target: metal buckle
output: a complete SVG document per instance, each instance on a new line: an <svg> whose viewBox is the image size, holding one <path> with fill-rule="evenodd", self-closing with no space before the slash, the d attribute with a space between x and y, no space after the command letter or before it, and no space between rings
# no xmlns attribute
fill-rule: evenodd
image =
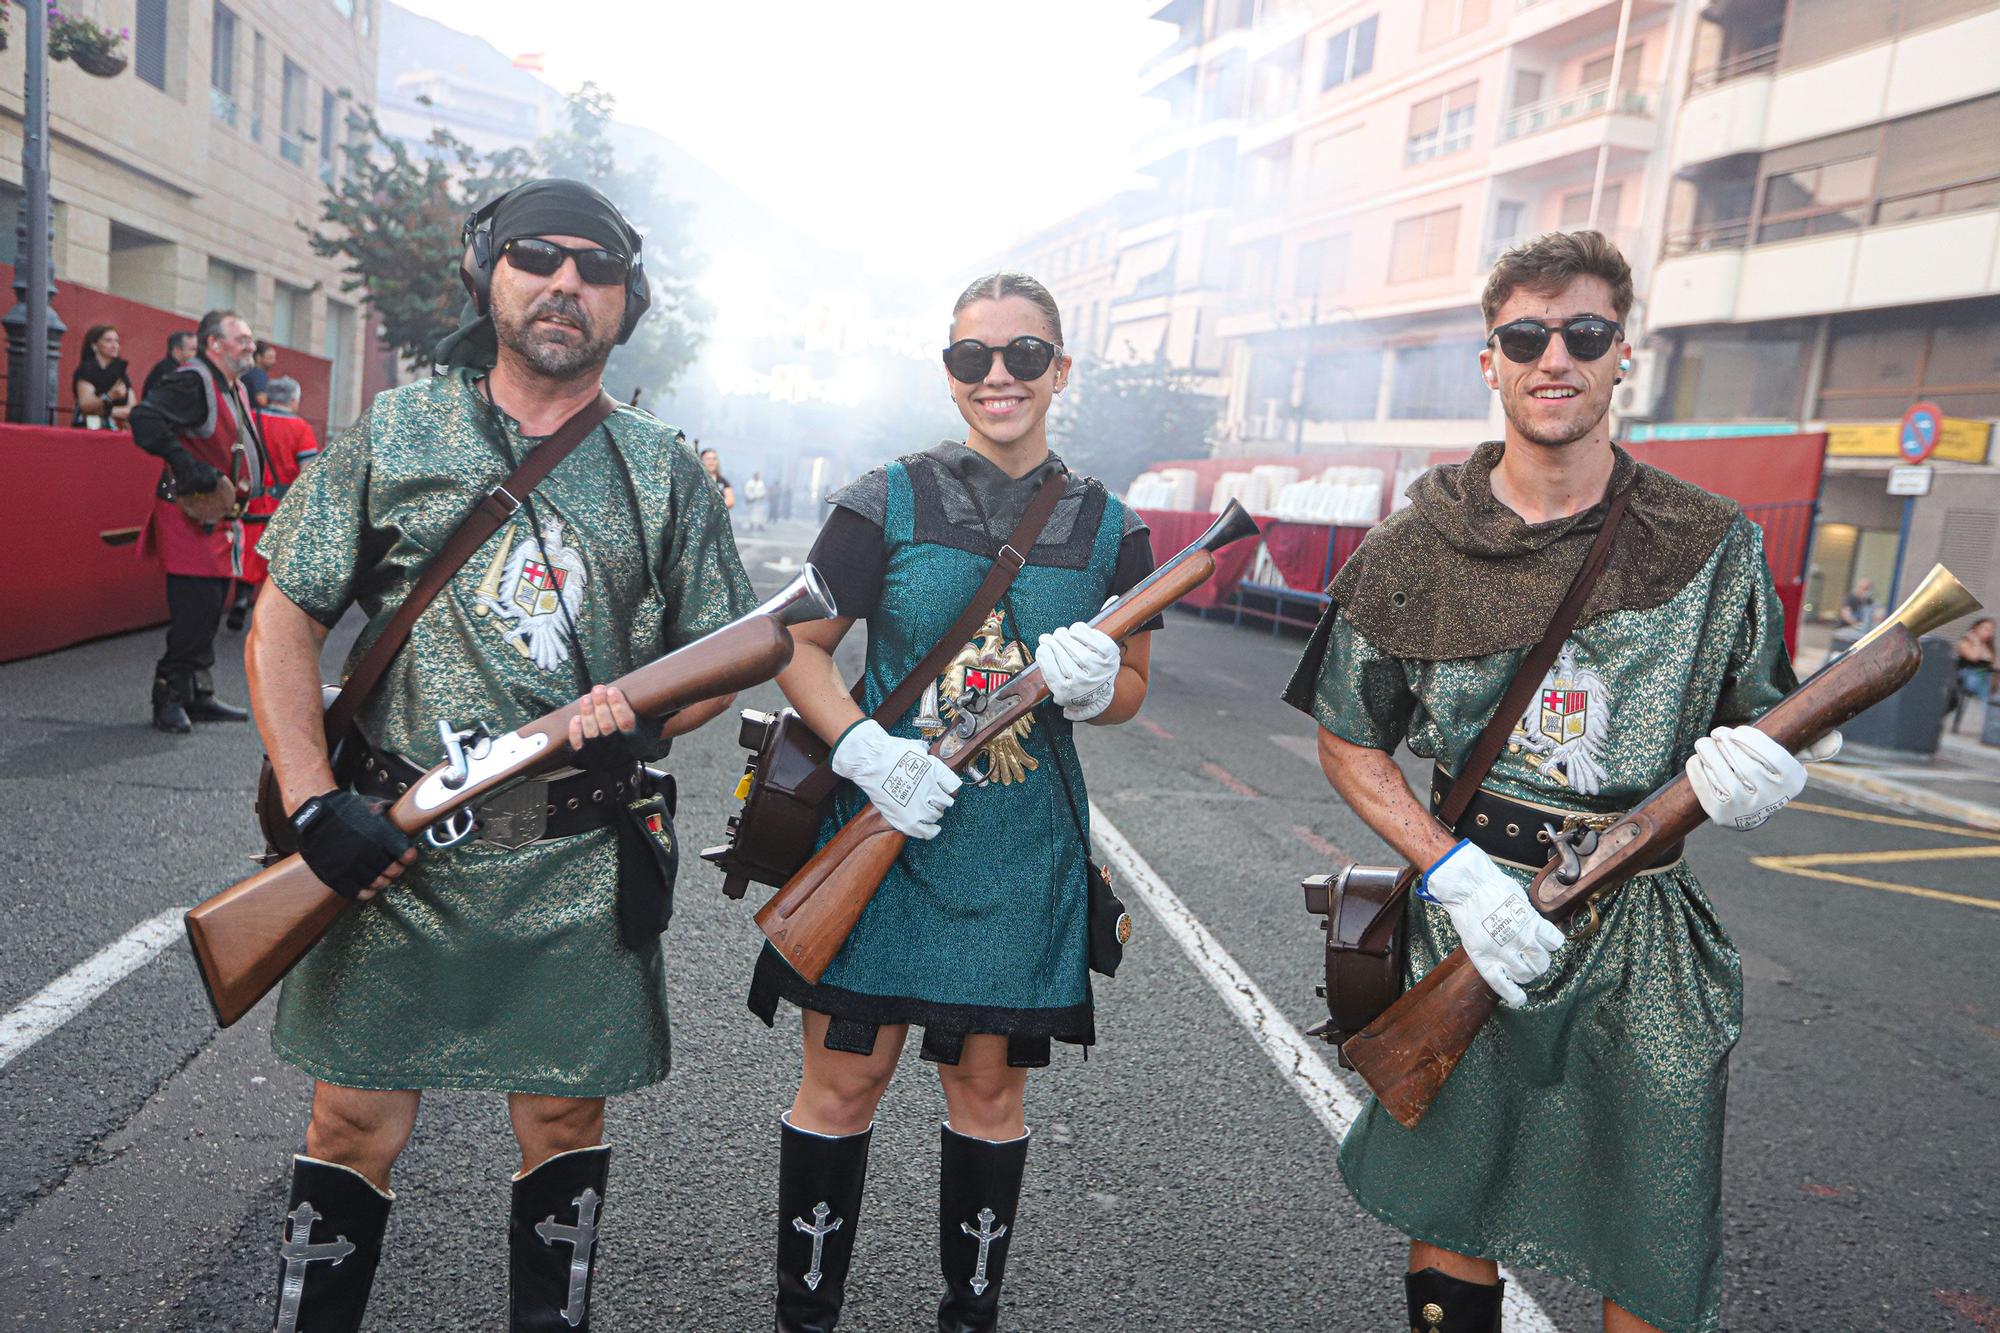
<svg viewBox="0 0 2000 1333"><path fill-rule="evenodd" d="M478 807L480 830L478 843L506 850L515 850L540 840L547 827L547 780L538 778L523 781L500 791L482 801Z"/></svg>
<svg viewBox="0 0 2000 1333"><path fill-rule="evenodd" d="M512 495L504 485L496 485L489 493L489 498L497 501L504 505L505 511L504 518L511 518L515 512L521 508L521 501Z"/></svg>

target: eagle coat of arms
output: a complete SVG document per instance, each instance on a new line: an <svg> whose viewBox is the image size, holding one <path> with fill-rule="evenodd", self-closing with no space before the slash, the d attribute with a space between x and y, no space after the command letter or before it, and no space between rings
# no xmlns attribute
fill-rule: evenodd
<svg viewBox="0 0 2000 1333"><path fill-rule="evenodd" d="M1029 664L1023 646L1004 637L1002 611L996 607L984 620L971 641L949 661L940 677L927 686L920 702L916 724L927 741L945 733L962 713L982 714L991 698ZM1027 774L1038 769L1038 761L1028 754L1023 743L1033 726L1033 714L1026 714L985 747L989 779L1004 785L1025 780Z"/></svg>
<svg viewBox="0 0 2000 1333"><path fill-rule="evenodd" d="M1584 796L1599 792L1608 776L1604 765L1611 701L1609 689L1599 672L1579 662L1574 641L1566 641L1543 681L1539 693L1515 725L1510 741L1542 774Z"/></svg>
<svg viewBox="0 0 2000 1333"><path fill-rule="evenodd" d="M565 620L573 622L579 613L587 574L581 553L564 542L561 520L551 516L537 538L532 532L511 546L502 539L475 597L475 612L507 622L502 635L515 649L546 671L558 668L570 657Z"/></svg>

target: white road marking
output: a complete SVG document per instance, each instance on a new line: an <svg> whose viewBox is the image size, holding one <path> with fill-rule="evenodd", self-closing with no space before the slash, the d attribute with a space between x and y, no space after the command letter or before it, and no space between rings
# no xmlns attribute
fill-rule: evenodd
<svg viewBox="0 0 2000 1333"><path fill-rule="evenodd" d="M1103 853L1180 946L1330 1134L1340 1139L1362 1107L1359 1097L1269 999L1212 934L1093 802L1090 809L1092 831ZM1508 1280L1503 1308L1507 1328L1528 1333L1555 1333L1555 1326L1523 1287L1504 1267L1500 1275Z"/></svg>
<svg viewBox="0 0 2000 1333"><path fill-rule="evenodd" d="M0 1069L81 1012L109 989L183 935L184 909L173 907L133 927L125 935L58 978L0 1018Z"/></svg>

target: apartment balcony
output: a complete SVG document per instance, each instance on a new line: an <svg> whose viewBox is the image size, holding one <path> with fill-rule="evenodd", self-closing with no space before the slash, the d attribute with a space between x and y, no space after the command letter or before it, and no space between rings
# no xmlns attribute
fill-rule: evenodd
<svg viewBox="0 0 2000 1333"><path fill-rule="evenodd" d="M1608 83L1599 83L1553 98L1515 108L1504 117L1489 163L1496 174L1510 173L1594 152L1607 141L1615 149L1647 154L1656 144L1659 132L1656 117L1660 99L1658 87L1638 85L1621 88L1614 99Z"/></svg>
<svg viewBox="0 0 2000 1333"><path fill-rule="evenodd" d="M1516 43L1545 38L1552 45L1568 45L1600 32L1608 38L1616 32L1620 0L1513 0L1513 11L1509 24L1509 38ZM1635 0L1633 8L1636 16L1671 7L1673 0Z"/></svg>
<svg viewBox="0 0 2000 1333"><path fill-rule="evenodd" d="M1197 33L1184 31L1174 43L1141 65L1139 73L1143 86L1149 94L1162 83L1193 70L1200 60L1202 44Z"/></svg>
<svg viewBox="0 0 2000 1333"><path fill-rule="evenodd" d="M1190 151L1219 140L1236 138L1245 125L1241 118L1226 118L1197 123L1174 122L1155 130L1141 139L1137 155L1141 169L1185 151Z"/></svg>
<svg viewBox="0 0 2000 1333"><path fill-rule="evenodd" d="M1506 237L1489 239L1482 248L1480 265L1482 269L1491 269L1503 252L1545 234L1550 230L1574 230L1583 227L1581 222L1572 227L1568 226L1529 231ZM1645 237L1638 228L1601 224L1596 228L1609 239L1628 260L1638 264L1645 257L1640 253Z"/></svg>
<svg viewBox="0 0 2000 1333"><path fill-rule="evenodd" d="M1743 323L1843 311L1975 298L2000 294L2000 176L1876 203L1876 218L1909 218L1754 246L1749 222L1724 223L1670 239L1652 280L1650 321L1655 329L1727 322ZM1980 205L1945 214L1953 202Z"/></svg>
<svg viewBox="0 0 2000 1333"><path fill-rule="evenodd" d="M1738 154L1762 151L1775 80L1771 64L1759 69L1750 61L1742 73L1691 89L1679 112L1671 152L1671 164L1676 173ZM1776 47L1769 52L1775 62Z"/></svg>

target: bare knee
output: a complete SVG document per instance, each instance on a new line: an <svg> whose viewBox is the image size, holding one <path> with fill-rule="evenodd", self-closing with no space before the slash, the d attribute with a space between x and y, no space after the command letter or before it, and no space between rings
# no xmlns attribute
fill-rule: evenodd
<svg viewBox="0 0 2000 1333"><path fill-rule="evenodd" d="M509 1112L522 1154L522 1171L529 1171L559 1153L597 1146L603 1142L604 1102L602 1098L572 1098L516 1093L509 1095Z"/></svg>
<svg viewBox="0 0 2000 1333"><path fill-rule="evenodd" d="M1004 1038L997 1039L1002 1047L998 1053L980 1053L985 1058L976 1058L973 1043L980 1038L969 1037L959 1066L939 1066L939 1073L947 1104L950 1126L955 1132L971 1137L998 1141L1017 1138L1026 1132L1024 1116L1025 1069L1012 1068L1005 1064Z"/></svg>
<svg viewBox="0 0 2000 1333"><path fill-rule="evenodd" d="M826 1062L809 1063L790 1116L793 1126L819 1134L842 1135L857 1133L869 1127L880 1100L894 1075L894 1061L879 1063L860 1059L829 1068Z"/></svg>
<svg viewBox="0 0 2000 1333"><path fill-rule="evenodd" d="M352 1089L317 1081L305 1149L310 1157L350 1167L368 1177L378 1188L387 1189L390 1169L407 1143L414 1126L419 1103L418 1092Z"/></svg>
<svg viewBox="0 0 2000 1333"><path fill-rule="evenodd" d="M1411 1241L1408 1271L1415 1273L1428 1269L1435 1269L1450 1277L1469 1282L1491 1285L1499 1281L1497 1264L1492 1260L1468 1256L1420 1241Z"/></svg>

